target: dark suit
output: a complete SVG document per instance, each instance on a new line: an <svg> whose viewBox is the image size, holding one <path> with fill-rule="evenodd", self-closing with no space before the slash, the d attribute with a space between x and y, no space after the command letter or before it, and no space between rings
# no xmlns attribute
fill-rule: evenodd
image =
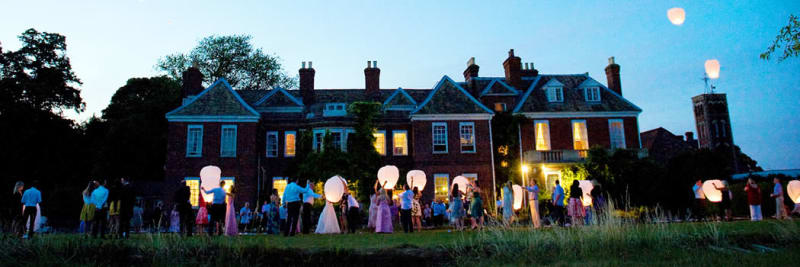
<svg viewBox="0 0 800 267"><path fill-rule="evenodd" d="M129 233L130 225L133 214L133 208L135 203L136 197L132 187L129 182L128 184L119 186L117 197L120 201L120 211L119 218L120 216L119 236L129 237Z"/></svg>
<svg viewBox="0 0 800 267"><path fill-rule="evenodd" d="M191 236L193 232L194 222L194 213L191 206L190 201L191 194L189 188L186 186L180 186L180 187L175 194L173 201L176 203L180 218L180 232L186 234L187 236Z"/></svg>

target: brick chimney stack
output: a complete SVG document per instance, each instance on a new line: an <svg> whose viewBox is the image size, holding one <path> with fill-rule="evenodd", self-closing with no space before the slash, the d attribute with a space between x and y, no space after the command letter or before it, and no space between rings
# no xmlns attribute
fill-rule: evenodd
<svg viewBox="0 0 800 267"><path fill-rule="evenodd" d="M516 88L522 88L522 72L521 68L522 68L521 58L514 55L514 50L510 49L508 53L508 58L503 62L503 66L505 71L506 82L510 85Z"/></svg>
<svg viewBox="0 0 800 267"><path fill-rule="evenodd" d="M525 62L521 71L521 76L524 77L533 77L538 76L538 72L539 71L534 68L534 63L532 62ZM523 90L526 88L517 88Z"/></svg>
<svg viewBox="0 0 800 267"><path fill-rule="evenodd" d="M698 148L698 142L695 138L694 140L693 132L685 132L686 142L688 142L694 149Z"/></svg>
<svg viewBox="0 0 800 267"><path fill-rule="evenodd" d="M182 72L182 98L186 99L188 97L197 95L204 90L202 83L204 76L199 70L196 63L193 63L193 66Z"/></svg>
<svg viewBox="0 0 800 267"><path fill-rule="evenodd" d="M615 63L615 58L613 57L608 58L609 64L605 69L607 77L607 82L608 88L615 92L621 96L622 94L621 88L620 73L620 66Z"/></svg>
<svg viewBox="0 0 800 267"><path fill-rule="evenodd" d="M365 94L373 100L379 100L381 95L379 83L380 70L377 66L377 61L367 61L367 68L364 69L365 79Z"/></svg>
<svg viewBox="0 0 800 267"><path fill-rule="evenodd" d="M312 66L312 62L310 60L308 63L308 68L306 68L306 62L302 62L302 66L299 72L299 79L300 91L302 99L304 105L308 106L315 103L314 81L315 71Z"/></svg>
<svg viewBox="0 0 800 267"><path fill-rule="evenodd" d="M479 66L475 63L475 59L476 58L472 57L468 60L467 64L467 68L464 70L463 74L466 82L470 82L471 78L478 77L479 70Z"/></svg>

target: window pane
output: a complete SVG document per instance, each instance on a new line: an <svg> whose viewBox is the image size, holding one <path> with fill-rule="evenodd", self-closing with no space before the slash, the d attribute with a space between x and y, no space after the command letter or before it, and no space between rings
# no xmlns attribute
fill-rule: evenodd
<svg viewBox="0 0 800 267"><path fill-rule="evenodd" d="M266 151L267 153L267 157L277 157L278 149L278 137L277 132L268 132L267 137L266 143L267 143Z"/></svg>
<svg viewBox="0 0 800 267"><path fill-rule="evenodd" d="M460 124L460 134L461 152L475 152L475 143L474 128L474 124Z"/></svg>
<svg viewBox="0 0 800 267"><path fill-rule="evenodd" d="M624 134L624 128L622 120L611 120L609 123L609 129L610 143L611 149L624 148L626 147L625 143Z"/></svg>
<svg viewBox="0 0 800 267"><path fill-rule="evenodd" d="M377 152L381 155L386 155L386 146L385 148L386 141L385 136L385 132L377 132L373 133L375 140L374 146Z"/></svg>
<svg viewBox="0 0 800 267"><path fill-rule="evenodd" d="M273 177L273 189L276 189L278 192L278 196L281 196L282 198L286 185L287 187L287 179L284 177Z"/></svg>
<svg viewBox="0 0 800 267"><path fill-rule="evenodd" d="M342 146L342 133L340 132L331 132L332 142L332 146L337 148L341 150Z"/></svg>
<svg viewBox="0 0 800 267"><path fill-rule="evenodd" d="M223 126L222 129L221 144L221 148L220 157L235 157L236 153L236 130L235 126Z"/></svg>
<svg viewBox="0 0 800 267"><path fill-rule="evenodd" d="M393 154L396 155L408 155L407 134L407 132L403 131L402 132L398 131L394 132L393 133Z"/></svg>
<svg viewBox="0 0 800 267"><path fill-rule="evenodd" d="M573 132L574 150L588 150L589 146L586 125L586 121L573 121Z"/></svg>
<svg viewBox="0 0 800 267"><path fill-rule="evenodd" d="M188 186L190 191L190 202L193 207L198 207L199 205L199 196L200 184L198 179L189 179L185 180L186 186Z"/></svg>
<svg viewBox="0 0 800 267"><path fill-rule="evenodd" d="M433 152L447 152L447 129L446 124L433 124Z"/></svg>
<svg viewBox="0 0 800 267"><path fill-rule="evenodd" d="M285 155L288 156L295 156L296 150L296 133L294 132L287 132L285 135Z"/></svg>
<svg viewBox="0 0 800 267"><path fill-rule="evenodd" d="M438 199L447 199L447 197L449 189L449 179L448 174L434 174L435 192L435 198Z"/></svg>
<svg viewBox="0 0 800 267"><path fill-rule="evenodd" d="M542 151L551 150L550 144L549 123L546 121L538 121L535 123L536 145L536 150Z"/></svg>

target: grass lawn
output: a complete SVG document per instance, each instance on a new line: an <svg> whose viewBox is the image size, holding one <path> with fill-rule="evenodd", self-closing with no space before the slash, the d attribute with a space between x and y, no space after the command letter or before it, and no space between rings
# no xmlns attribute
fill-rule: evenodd
<svg viewBox="0 0 800 267"><path fill-rule="evenodd" d="M775 221L755 222L743 221L724 223L629 224L613 224L576 228L551 228L536 230L520 227L509 230L494 228L482 231L450 232L446 230L431 230L410 234L378 234L368 233L333 235L310 235L287 238L280 236L250 235L235 237L202 237L182 238L169 234L147 234L135 235L129 240L93 240L74 234L41 235L32 240L21 240L8 236L0 237L0 264L5 265L38 265L47 266L70 265L257 265L372 265L403 265L411 267L433 265L706 265L716 266L734 264L791 266L800 260L800 221Z"/></svg>

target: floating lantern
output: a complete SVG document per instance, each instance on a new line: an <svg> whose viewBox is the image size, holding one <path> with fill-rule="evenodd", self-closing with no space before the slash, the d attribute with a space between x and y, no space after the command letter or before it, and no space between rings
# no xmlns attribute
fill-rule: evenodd
<svg viewBox="0 0 800 267"><path fill-rule="evenodd" d="M513 206L514 210L518 210L522 208L523 194L523 189L521 186L514 184L513 186L512 184L513 198Z"/></svg>
<svg viewBox="0 0 800 267"><path fill-rule="evenodd" d="M384 189L390 189L394 188L399 178L399 169L395 166L391 165L387 165L379 169L377 174L379 183L383 185L385 181Z"/></svg>
<svg viewBox="0 0 800 267"><path fill-rule="evenodd" d="M684 9L676 7L668 10L667 13L668 18L672 24L680 26L681 25L682 25L685 20L685 13Z"/></svg>
<svg viewBox="0 0 800 267"><path fill-rule="evenodd" d="M461 191L462 194L465 194L468 186L469 182L466 177L462 176L456 176L453 180L453 184L458 184L458 190Z"/></svg>
<svg viewBox="0 0 800 267"><path fill-rule="evenodd" d="M715 79L719 78L720 69L720 65L719 61L715 59L710 59L712 60L706 60L704 66L705 66L705 70L708 77L708 78Z"/></svg>
<svg viewBox="0 0 800 267"><path fill-rule="evenodd" d="M412 170L407 173L407 179L406 181L409 186L413 189L414 187L418 188L419 191L421 191L425 188L426 182L426 176L424 172L420 170ZM413 185L412 182L412 177L413 179Z"/></svg>
<svg viewBox="0 0 800 267"><path fill-rule="evenodd" d="M345 185L342 181L343 179L338 175L330 178L325 182L324 187L324 195L327 201L335 203L341 201L344 191Z"/></svg>
<svg viewBox="0 0 800 267"><path fill-rule="evenodd" d="M579 186L582 190L583 196L582 200L583 204L583 206L591 206L593 202L592 201L591 192L593 188L593 185L591 181L587 180L580 180L579 182Z"/></svg>
<svg viewBox="0 0 800 267"><path fill-rule="evenodd" d="M787 185L787 191L792 201L797 204L800 204L800 181L798 180L792 180L794 181L790 181Z"/></svg>
<svg viewBox="0 0 800 267"><path fill-rule="evenodd" d="M716 187L722 187L723 185L722 181L718 180L708 180L703 183L703 184L702 188L707 200L717 203L722 201L722 193L721 191L716 189Z"/></svg>
<svg viewBox="0 0 800 267"><path fill-rule="evenodd" d="M221 179L221 170L218 166L208 165L210 166L203 167L200 172L201 186L207 190L219 187L220 177ZM201 193L204 199L205 200L210 203L213 199L213 194L205 194L201 189Z"/></svg>

